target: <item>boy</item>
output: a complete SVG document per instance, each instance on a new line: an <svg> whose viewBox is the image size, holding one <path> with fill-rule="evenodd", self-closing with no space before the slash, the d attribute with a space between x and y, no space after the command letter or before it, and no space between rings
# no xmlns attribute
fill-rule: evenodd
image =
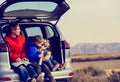
<svg viewBox="0 0 120 82"><path fill-rule="evenodd" d="M56 82L49 69L44 63L39 64L39 60L43 58L43 54L40 50L40 48L42 45L42 38L39 37L41 36L37 36L35 37L31 37L33 38L28 40L31 40L27 42L27 55L29 59L29 61L35 65L36 66L36 70L39 72L40 72L39 68L41 67L42 71L45 73L45 77L49 79L49 82Z"/></svg>

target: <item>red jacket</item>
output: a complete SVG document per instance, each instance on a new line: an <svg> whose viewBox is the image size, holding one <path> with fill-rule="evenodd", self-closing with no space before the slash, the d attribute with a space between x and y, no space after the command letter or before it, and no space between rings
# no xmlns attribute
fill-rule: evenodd
<svg viewBox="0 0 120 82"><path fill-rule="evenodd" d="M23 35L20 35L16 38L15 38L10 35L9 36L5 36L5 39L8 44L10 53L10 58L12 62L15 62L17 58L21 58L21 59L25 57L26 57L25 46L25 39Z"/></svg>

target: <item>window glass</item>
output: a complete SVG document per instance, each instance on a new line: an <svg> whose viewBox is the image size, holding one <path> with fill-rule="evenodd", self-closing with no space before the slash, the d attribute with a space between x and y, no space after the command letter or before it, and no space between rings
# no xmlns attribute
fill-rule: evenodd
<svg viewBox="0 0 120 82"><path fill-rule="evenodd" d="M57 4L52 2L17 2L19 3L15 3L9 6L5 11L5 12L17 10L30 9L41 10L48 11L52 11L56 8Z"/></svg>
<svg viewBox="0 0 120 82"><path fill-rule="evenodd" d="M0 36L0 52L6 52L7 50L6 44L5 43L1 35Z"/></svg>
<svg viewBox="0 0 120 82"><path fill-rule="evenodd" d="M0 34L0 43L4 43L2 36ZM4 35L5 37L5 34Z"/></svg>
<svg viewBox="0 0 120 82"><path fill-rule="evenodd" d="M42 31L41 31L40 27L29 27L31 28L27 28L25 29L28 37L30 36L34 36L39 35L43 37Z"/></svg>
<svg viewBox="0 0 120 82"><path fill-rule="evenodd" d="M52 28L49 26L45 26L45 29L47 38L50 38L54 36L54 32Z"/></svg>

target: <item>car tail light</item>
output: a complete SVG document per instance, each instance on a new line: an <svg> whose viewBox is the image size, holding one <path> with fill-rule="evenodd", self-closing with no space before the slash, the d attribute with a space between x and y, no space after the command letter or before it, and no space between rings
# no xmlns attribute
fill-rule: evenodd
<svg viewBox="0 0 120 82"><path fill-rule="evenodd" d="M1 78L0 79L2 81L10 81L12 79L8 77L3 77Z"/></svg>
<svg viewBox="0 0 120 82"><path fill-rule="evenodd" d="M63 46L62 44L63 48L68 49L70 49L70 45L65 39L63 42Z"/></svg>
<svg viewBox="0 0 120 82"><path fill-rule="evenodd" d="M7 50L6 44L4 43L0 43L0 52L6 52Z"/></svg>
<svg viewBox="0 0 120 82"><path fill-rule="evenodd" d="M74 74L74 72L71 72L67 75L69 76L73 76Z"/></svg>

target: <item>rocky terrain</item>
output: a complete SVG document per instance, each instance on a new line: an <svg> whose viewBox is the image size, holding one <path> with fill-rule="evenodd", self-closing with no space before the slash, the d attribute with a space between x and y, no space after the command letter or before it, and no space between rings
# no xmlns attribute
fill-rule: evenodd
<svg viewBox="0 0 120 82"><path fill-rule="evenodd" d="M70 48L72 49L70 51L72 55L83 55L86 54L84 55L89 54L103 54L116 53L120 53L120 43L79 43L74 46Z"/></svg>

